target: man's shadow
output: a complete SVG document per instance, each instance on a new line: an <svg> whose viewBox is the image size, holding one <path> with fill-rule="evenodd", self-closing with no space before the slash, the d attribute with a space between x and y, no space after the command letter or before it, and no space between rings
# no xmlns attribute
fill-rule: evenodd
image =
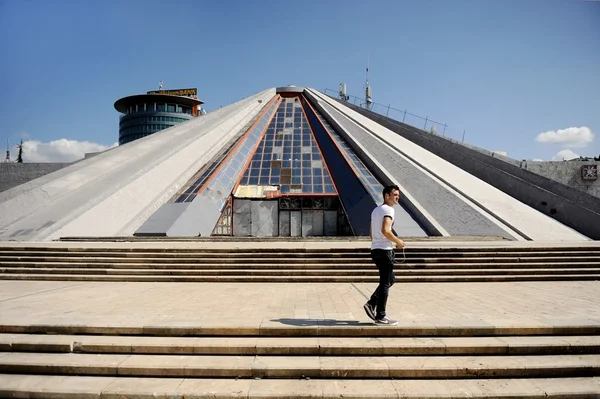
<svg viewBox="0 0 600 399"><path fill-rule="evenodd" d="M279 322L283 324L295 326L319 326L323 327L330 326L356 326L360 327L365 326L372 326L376 324L373 322L363 322L355 320L345 320L323 319L304 319L300 318L296 319L290 318L282 318L278 319L272 319L269 321L275 322Z"/></svg>

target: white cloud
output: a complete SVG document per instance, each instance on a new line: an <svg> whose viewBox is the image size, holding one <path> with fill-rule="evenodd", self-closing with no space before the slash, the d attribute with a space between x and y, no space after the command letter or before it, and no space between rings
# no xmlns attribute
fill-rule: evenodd
<svg viewBox="0 0 600 399"><path fill-rule="evenodd" d="M580 157L579 155L568 149L566 149L558 152L552 159L554 161L559 161L575 159Z"/></svg>
<svg viewBox="0 0 600 399"><path fill-rule="evenodd" d="M572 127L565 129L554 131L549 131L544 133L540 133L535 140L542 143L561 144L567 147L585 147L593 141L594 137L594 133L589 128L584 126L585 127Z"/></svg>
<svg viewBox="0 0 600 399"><path fill-rule="evenodd" d="M52 141L45 143L34 140L23 141L23 158L24 162L72 162L83 158L86 153L99 152L118 145L115 143L111 146L104 145L87 141L80 141L63 138L61 139Z"/></svg>

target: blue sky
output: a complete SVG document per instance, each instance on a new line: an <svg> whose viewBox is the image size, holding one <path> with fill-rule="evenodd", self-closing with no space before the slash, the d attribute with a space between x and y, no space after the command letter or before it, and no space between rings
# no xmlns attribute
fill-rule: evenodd
<svg viewBox="0 0 600 399"><path fill-rule="evenodd" d="M4 81L0 100L1 142L29 141L29 159L56 160L112 145L118 139L118 114L112 106L118 98L157 89L159 80L163 80L165 89L196 87L209 112L267 88L290 84L337 90L339 82L346 82L349 94L363 96L366 58L370 58L370 76L374 101L447 124L446 135L461 140L464 129L466 142L491 150L504 151L515 159L552 159L559 151L568 150L578 155L598 156L600 127L600 2L569 0L471 0L357 1L351 0L259 1L219 1L181 0L177 2L153 1L0 0L0 71ZM407 121L420 126L424 121L410 117ZM389 113L402 120L402 113Z"/></svg>

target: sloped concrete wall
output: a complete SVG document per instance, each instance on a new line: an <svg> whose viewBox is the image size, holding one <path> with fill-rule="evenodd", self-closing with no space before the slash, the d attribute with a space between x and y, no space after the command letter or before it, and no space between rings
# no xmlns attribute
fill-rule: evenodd
<svg viewBox="0 0 600 399"><path fill-rule="evenodd" d="M514 164L505 162L497 157L490 156L439 136L416 128L353 105L344 103L344 105L378 123L392 131L453 164L536 210L593 239L600 239L600 199L522 168ZM542 239L547 231L538 223L537 228ZM537 227L533 224L531 230Z"/></svg>
<svg viewBox="0 0 600 399"><path fill-rule="evenodd" d="M167 202L196 171L216 154L228 140L252 118L275 93L275 89L269 89L206 115L116 148L64 168L56 172L0 193L0 240L50 240L65 236L105 236L130 235L163 204Z"/></svg>
<svg viewBox="0 0 600 399"><path fill-rule="evenodd" d="M472 165L468 168L454 164L430 149L420 145L417 141L396 133L395 125L383 119L372 119L365 116L362 109L338 101L330 97L311 89L306 89L312 92L323 101L340 110L355 123L375 136L380 142L379 147L391 147L398 155L403 157L437 180L441 184L448 187L465 202L506 230L516 232L522 237L532 240L557 241L586 240L585 236L546 215L508 194L511 190L501 190L474 172ZM448 212L452 211L451 207Z"/></svg>

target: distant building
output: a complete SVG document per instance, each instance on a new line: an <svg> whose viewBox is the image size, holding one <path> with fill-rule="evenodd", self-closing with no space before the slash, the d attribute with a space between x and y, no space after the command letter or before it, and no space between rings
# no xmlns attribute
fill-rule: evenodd
<svg viewBox="0 0 600 399"><path fill-rule="evenodd" d="M145 94L128 96L115 101L114 108L121 113L119 124L119 146L187 121L204 113L201 107L202 101L197 98L197 88L185 89L150 91Z"/></svg>

